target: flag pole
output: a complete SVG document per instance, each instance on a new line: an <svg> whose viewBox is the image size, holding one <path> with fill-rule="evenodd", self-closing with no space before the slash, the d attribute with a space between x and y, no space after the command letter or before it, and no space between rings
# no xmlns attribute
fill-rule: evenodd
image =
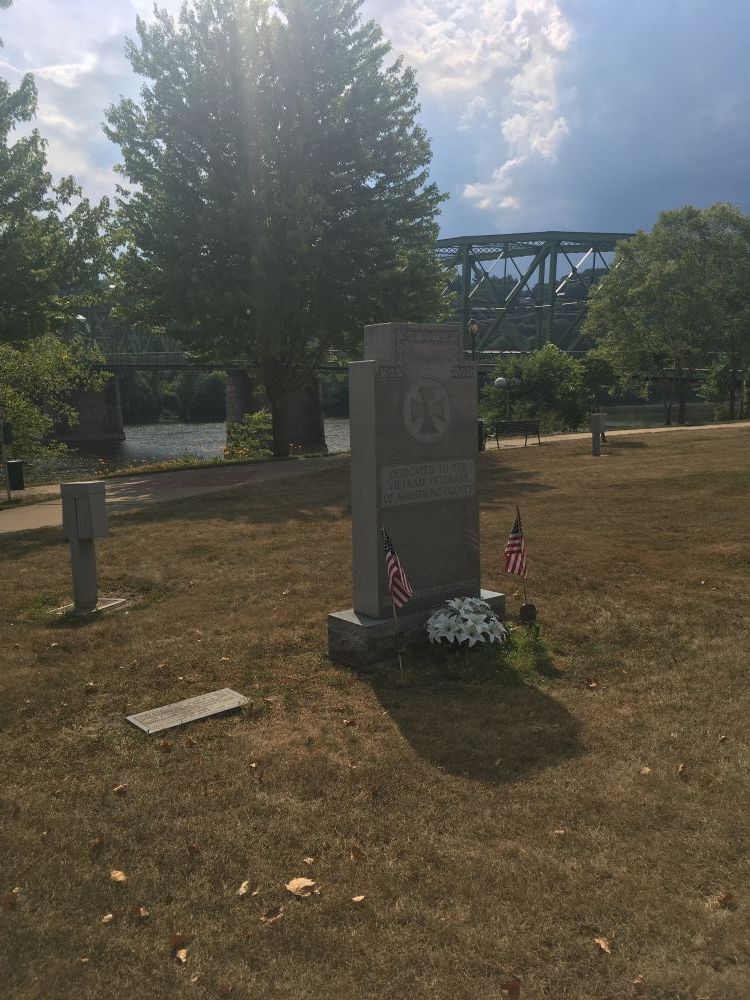
<svg viewBox="0 0 750 1000"><path fill-rule="evenodd" d="M398 657L401 681L403 681L404 676L403 672L402 651L399 644L398 623L396 607L395 603L392 598L392 606L394 622L394 637L396 644L396 648Z"/></svg>

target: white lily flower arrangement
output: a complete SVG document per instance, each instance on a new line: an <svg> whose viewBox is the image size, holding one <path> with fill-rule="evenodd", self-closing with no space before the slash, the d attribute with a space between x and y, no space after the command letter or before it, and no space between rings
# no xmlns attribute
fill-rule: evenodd
<svg viewBox="0 0 750 1000"><path fill-rule="evenodd" d="M506 643L509 633L487 603L477 598L452 598L430 615L425 626L430 642L437 643L445 641L459 645L466 643L470 648L479 643Z"/></svg>

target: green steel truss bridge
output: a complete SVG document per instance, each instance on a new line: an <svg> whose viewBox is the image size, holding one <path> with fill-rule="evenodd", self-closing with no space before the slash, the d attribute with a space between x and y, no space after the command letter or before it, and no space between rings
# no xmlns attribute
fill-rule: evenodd
<svg viewBox="0 0 750 1000"><path fill-rule="evenodd" d="M613 252L618 242L630 238L631 233L571 232L543 232L464 236L436 241L437 258L454 274L443 294L456 296L455 318L467 331L472 351L479 355L488 350L533 349L550 340L566 351L574 351L584 346L580 327L586 312L586 302L597 281L609 271Z"/></svg>
<svg viewBox="0 0 750 1000"><path fill-rule="evenodd" d="M630 238L631 233L567 232L546 232L463 236L436 241L435 250L438 259L452 275L443 294L454 297L454 319L466 332L466 345L482 366L493 367L500 350L532 350L550 340L566 351L576 351L585 346L580 331L588 297L599 279L609 271L612 254L618 241ZM107 360L103 368L119 370L242 369L247 363L236 361L211 362L189 354L175 336L156 337L132 332L100 336L95 331L94 338ZM321 366L321 371L344 371L348 358L334 352Z"/></svg>

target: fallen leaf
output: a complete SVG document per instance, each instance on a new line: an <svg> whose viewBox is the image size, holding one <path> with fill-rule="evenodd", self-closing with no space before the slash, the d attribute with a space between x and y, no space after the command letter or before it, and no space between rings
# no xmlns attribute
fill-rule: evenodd
<svg viewBox="0 0 750 1000"><path fill-rule="evenodd" d="M90 963L90 959L86 956L81 956L79 959L79 963L83 965L88 964Z"/></svg>
<svg viewBox="0 0 750 1000"><path fill-rule="evenodd" d="M611 954L611 950L609 942L607 938L603 937L597 937L593 940L598 946L602 953Z"/></svg>
<svg viewBox="0 0 750 1000"><path fill-rule="evenodd" d="M101 921L102 924L107 925L112 924L115 918L113 913L110 912L102 916Z"/></svg>
<svg viewBox="0 0 750 1000"><path fill-rule="evenodd" d="M633 992L635 996L646 996L647 985L643 975L637 975L633 981Z"/></svg>
<svg viewBox="0 0 750 1000"><path fill-rule="evenodd" d="M309 856L304 858L303 859L304 863L309 865L313 864L315 860L313 857Z"/></svg>
<svg viewBox="0 0 750 1000"><path fill-rule="evenodd" d="M304 877L295 878L285 885L286 890L299 897L307 897L314 893L319 893L319 886L315 881Z"/></svg>
<svg viewBox="0 0 750 1000"><path fill-rule="evenodd" d="M223 655L220 659L221 662L229 662L231 658L224 656Z"/></svg>
<svg viewBox="0 0 750 1000"><path fill-rule="evenodd" d="M127 878L126 874L122 871L118 870L112 870L110 874L110 880L114 882L122 884L126 882Z"/></svg>
<svg viewBox="0 0 750 1000"><path fill-rule="evenodd" d="M351 719L343 718L343 722L345 726L351 726L355 725L355 720Z"/></svg>
<svg viewBox="0 0 750 1000"><path fill-rule="evenodd" d="M95 683L90 681L86 683L85 688L85 694L92 694L98 692L98 687Z"/></svg>
<svg viewBox="0 0 750 1000"><path fill-rule="evenodd" d="M122 783L117 785L112 789L113 793L121 796L127 794L128 784L126 783Z"/></svg>
<svg viewBox="0 0 750 1000"><path fill-rule="evenodd" d="M682 775L686 774L685 773L685 767L684 763L680 763L677 768L677 774Z"/></svg>
<svg viewBox="0 0 750 1000"><path fill-rule="evenodd" d="M283 906L279 906L270 908L261 915L260 920L265 923L269 924L278 921L283 917L284 911Z"/></svg>
<svg viewBox="0 0 750 1000"><path fill-rule="evenodd" d="M169 942L169 948L174 951L175 950L186 947L191 941L191 936L179 932L172 935Z"/></svg>
<svg viewBox="0 0 750 1000"><path fill-rule="evenodd" d="M352 862L357 863L361 863L366 860L366 856L362 849L355 845L351 845L350 852L350 858Z"/></svg>
<svg viewBox="0 0 750 1000"><path fill-rule="evenodd" d="M357 896L353 896L352 898L352 902L356 904L360 904L365 900L365 896L363 895L359 895Z"/></svg>
<svg viewBox="0 0 750 1000"><path fill-rule="evenodd" d="M647 775L653 772L651 768L647 766L644 766L640 768L640 772L638 772L642 775Z"/></svg>
<svg viewBox="0 0 750 1000"><path fill-rule="evenodd" d="M721 735L719 738L719 742L722 743L726 742L728 739L729 738L725 735Z"/></svg>
<svg viewBox="0 0 750 1000"><path fill-rule="evenodd" d="M177 962L182 965L186 964L187 960L187 948L180 948L175 951L175 957Z"/></svg>
<svg viewBox="0 0 750 1000"><path fill-rule="evenodd" d="M190 979L190 983L193 984L197 983L200 977L200 975L198 974L194 974Z"/></svg>
<svg viewBox="0 0 750 1000"><path fill-rule="evenodd" d="M137 920L142 921L146 920L150 915L149 911L146 907L142 906L135 906L133 909L133 913Z"/></svg>
<svg viewBox="0 0 750 1000"><path fill-rule="evenodd" d="M586 686L590 689L594 689L598 687L598 682L594 677L590 677L585 679Z"/></svg>
<svg viewBox="0 0 750 1000"><path fill-rule="evenodd" d="M96 851L103 847L105 843L105 839L101 836L97 836L89 845L89 850Z"/></svg>
<svg viewBox="0 0 750 1000"><path fill-rule="evenodd" d="M187 845L187 853L192 856L195 856L201 853L201 848L195 843Z"/></svg>
<svg viewBox="0 0 750 1000"><path fill-rule="evenodd" d="M521 985L521 981L517 976L513 976L499 986L503 993L513 1000L518 1000L520 997Z"/></svg>
<svg viewBox="0 0 750 1000"><path fill-rule="evenodd" d="M567 832L567 828L554 829L553 834L557 836L564 836Z"/></svg>
<svg viewBox="0 0 750 1000"><path fill-rule="evenodd" d="M16 887L4 894L3 901L3 908L7 910L13 909L16 905L21 891L20 887Z"/></svg>

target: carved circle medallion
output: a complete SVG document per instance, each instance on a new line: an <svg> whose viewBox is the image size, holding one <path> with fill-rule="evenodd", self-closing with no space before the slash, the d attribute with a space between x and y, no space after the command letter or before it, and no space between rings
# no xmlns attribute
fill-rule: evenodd
<svg viewBox="0 0 750 1000"><path fill-rule="evenodd" d="M403 417L406 428L411 437L420 444L435 444L444 437L450 426L452 415L452 401L449 393L439 381L429 378L423 378L411 384L406 393L403 406Z"/></svg>

